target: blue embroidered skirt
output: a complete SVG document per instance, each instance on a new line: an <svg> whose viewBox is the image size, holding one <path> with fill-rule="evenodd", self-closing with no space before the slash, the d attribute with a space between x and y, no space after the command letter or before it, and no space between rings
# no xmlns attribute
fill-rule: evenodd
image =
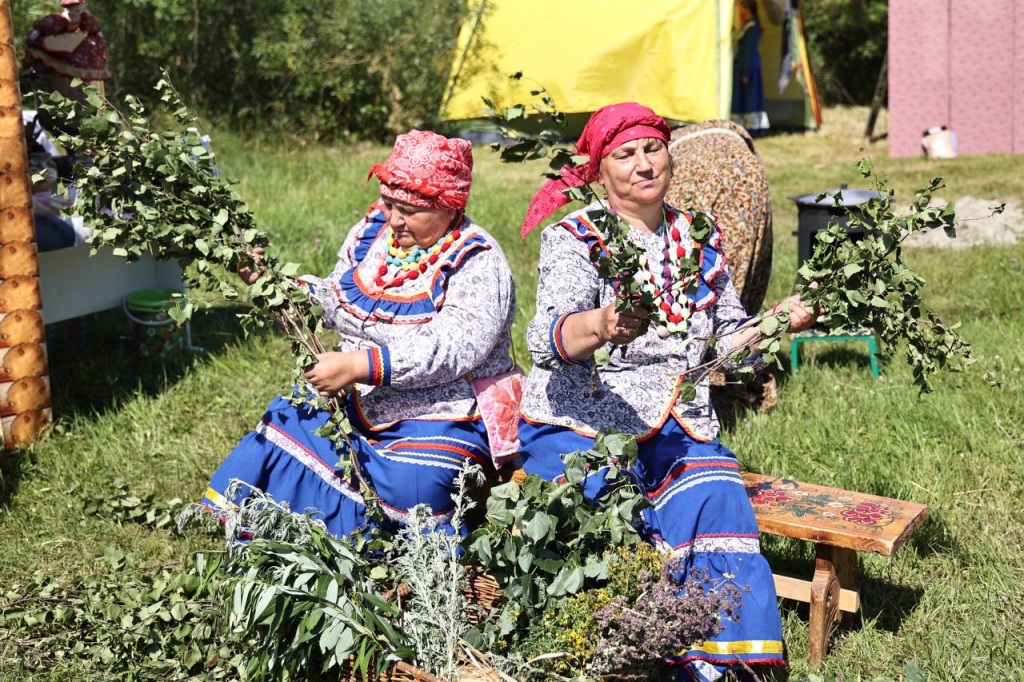
<svg viewBox="0 0 1024 682"><path fill-rule="evenodd" d="M364 524L366 507L353 474L335 469L338 456L331 441L314 433L327 421L328 415L305 406L293 407L288 400L280 396L271 403L255 430L245 436L214 474L202 502L215 513L249 494L243 489L235 499L227 499L226 492L231 479L238 479L271 495L276 501L287 502L294 512L316 510L330 533L341 538ZM373 430L359 416L357 410L349 408L349 417L364 438L351 440L363 472L376 491L385 515L400 523L410 509L419 504L429 505L442 526L450 516L459 473L467 460L486 466L490 461L485 429L481 420L458 421L403 420L381 430Z"/></svg>
<svg viewBox="0 0 1024 682"><path fill-rule="evenodd" d="M658 431L640 442L635 474L653 506L643 511L646 530L660 548L683 560L686 572L693 568L708 572L712 584L733 583L742 593L738 622L728 621L722 633L668 660L682 666L680 677L702 680L716 680L740 658L747 664L783 664L782 629L772 573L759 548L759 534L755 516L744 487L735 455L717 441L701 442L691 436L672 418ZM564 427L521 421L519 434L525 471L553 481L564 475L560 454L590 449L594 440ZM598 495L602 482L598 476L587 481L587 494Z"/></svg>

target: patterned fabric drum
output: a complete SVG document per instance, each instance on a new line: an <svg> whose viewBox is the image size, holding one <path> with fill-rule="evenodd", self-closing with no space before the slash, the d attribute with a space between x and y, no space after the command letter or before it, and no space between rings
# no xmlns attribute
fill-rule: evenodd
<svg viewBox="0 0 1024 682"><path fill-rule="evenodd" d="M706 211L715 215L723 235L724 250L729 263L731 278L745 309L752 313L757 312L764 301L770 277L772 257L772 205L764 166L754 148L752 139L741 126L727 120L712 120L674 130L669 147L676 169L665 201L674 206Z"/></svg>

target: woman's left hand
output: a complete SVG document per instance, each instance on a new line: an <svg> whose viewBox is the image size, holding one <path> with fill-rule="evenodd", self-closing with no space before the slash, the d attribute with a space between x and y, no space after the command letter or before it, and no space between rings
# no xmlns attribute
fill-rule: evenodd
<svg viewBox="0 0 1024 682"><path fill-rule="evenodd" d="M331 397L357 380L357 372L353 354L342 352L328 352L317 355L317 363L305 371L305 378L318 392L322 397Z"/></svg>
<svg viewBox="0 0 1024 682"><path fill-rule="evenodd" d="M787 298L772 308L770 312L773 314L780 312L788 302L789 333L795 333L803 331L811 327L815 322L818 316L823 312L820 308L814 311L798 293ZM810 288L817 288L817 282L810 284Z"/></svg>

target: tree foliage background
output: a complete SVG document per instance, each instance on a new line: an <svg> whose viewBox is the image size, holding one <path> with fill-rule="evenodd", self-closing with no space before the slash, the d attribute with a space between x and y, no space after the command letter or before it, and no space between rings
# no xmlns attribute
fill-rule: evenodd
<svg viewBox="0 0 1024 682"><path fill-rule="evenodd" d="M291 133L305 137L384 139L413 127L435 128L460 25L466 13L465 0L89 0L88 8L101 20L119 90L146 97L165 68L173 81L204 114L264 131ZM19 49L24 48L24 37L37 17L60 9L58 0L20 0L12 6Z"/></svg>
<svg viewBox="0 0 1024 682"><path fill-rule="evenodd" d="M887 48L888 40L888 0L804 0L803 5L806 35L811 63L824 103L858 104L863 105L870 104Z"/></svg>
<svg viewBox="0 0 1024 682"><path fill-rule="evenodd" d="M271 133L288 133L307 138L352 138L385 140L412 127L436 128L460 25L467 15L466 0L89 0L89 8L100 20L111 51L117 89L146 97L165 69L179 89L206 116ZM812 62L825 102L869 104L887 46L888 0L804 0L805 26ZM59 9L59 0L17 0L12 6L19 50L35 18Z"/></svg>

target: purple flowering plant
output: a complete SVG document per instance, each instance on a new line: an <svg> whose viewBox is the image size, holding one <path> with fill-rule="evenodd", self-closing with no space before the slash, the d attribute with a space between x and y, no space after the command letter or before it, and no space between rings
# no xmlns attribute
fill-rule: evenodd
<svg viewBox="0 0 1024 682"><path fill-rule="evenodd" d="M548 678L619 680L646 679L659 673L667 658L680 655L695 644L720 633L727 621L739 621L742 591L729 579L712 582L706 571L684 569L681 561L668 558L650 544L617 547L607 553L608 579L602 586L583 590L579 594L551 603L538 620L530 624L529 634L517 648L519 654L528 660L532 673Z"/></svg>
<svg viewBox="0 0 1024 682"><path fill-rule="evenodd" d="M722 632L726 621L738 621L741 602L741 590L733 584L711 585L708 572L692 568L685 582L677 579L681 568L679 562L666 562L657 576L647 572L638 574L639 594L633 601L619 595L594 615L601 635L595 649L596 654L590 665L591 672L607 680L646 679L664 664L666 658L680 655L697 643Z"/></svg>

